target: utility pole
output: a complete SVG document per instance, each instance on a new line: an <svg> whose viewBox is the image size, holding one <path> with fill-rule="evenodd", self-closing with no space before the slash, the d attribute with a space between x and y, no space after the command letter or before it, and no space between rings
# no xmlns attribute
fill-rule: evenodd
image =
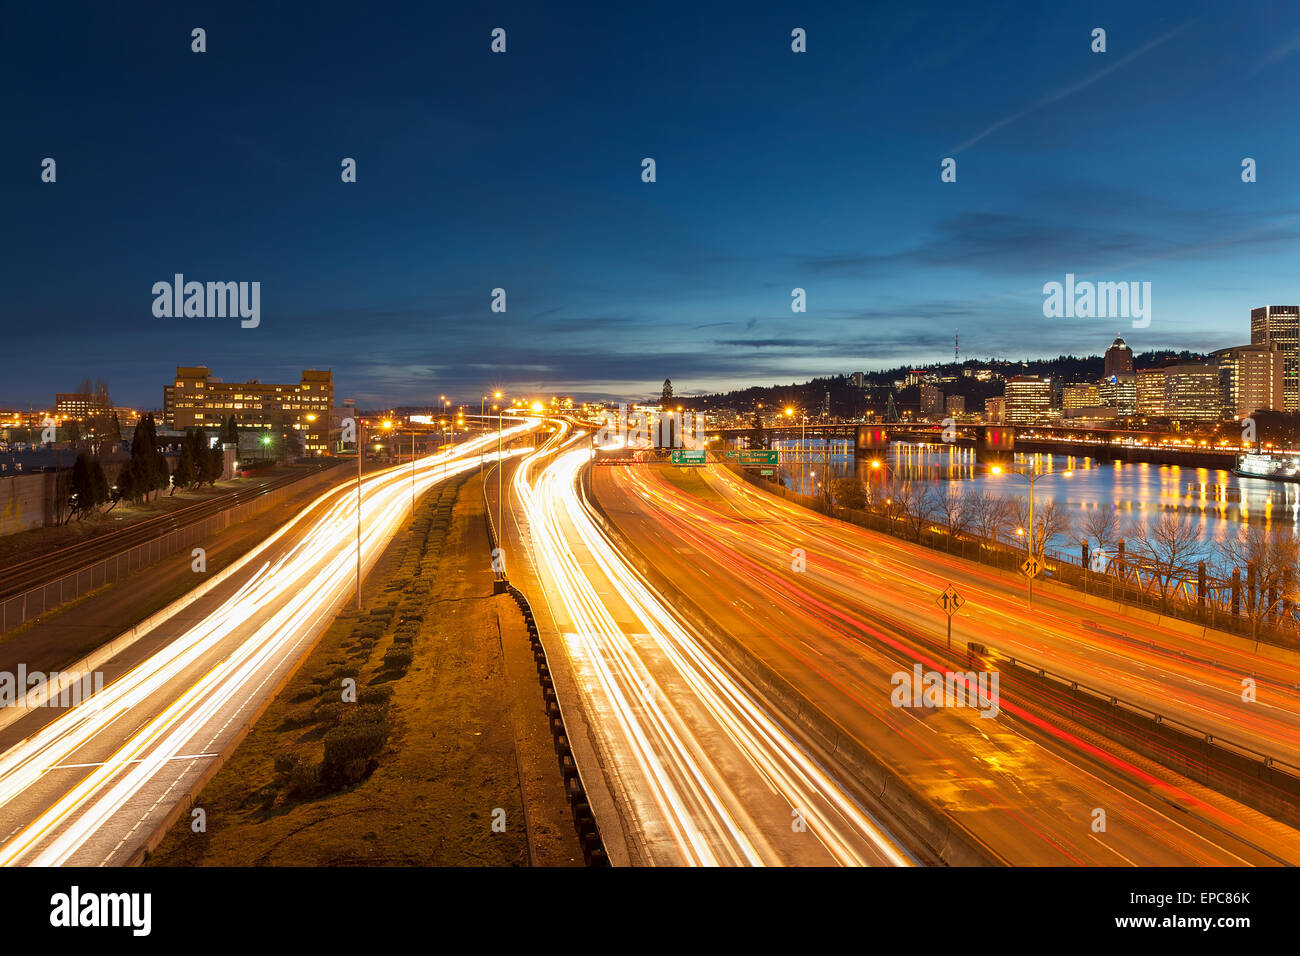
<svg viewBox="0 0 1300 956"><path fill-rule="evenodd" d="M1034 506L1034 490L1037 474L1033 473L1029 479L1029 527L1030 561L1034 561L1036 549L1035 545ZM1032 609L1032 586L1034 575L1027 575L1028 589L1027 603ZM1032 468L1036 469L1036 464L1031 464Z"/></svg>
<svg viewBox="0 0 1300 956"><path fill-rule="evenodd" d="M830 486L829 482L830 474L830 445L829 422L825 427L823 436L824 450L824 470L823 468L824 480L823 485L826 497L829 499L830 493Z"/></svg>

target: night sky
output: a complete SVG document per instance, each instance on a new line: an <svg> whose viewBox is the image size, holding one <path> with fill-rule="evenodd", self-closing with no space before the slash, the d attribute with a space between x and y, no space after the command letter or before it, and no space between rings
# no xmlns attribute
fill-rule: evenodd
<svg viewBox="0 0 1300 956"><path fill-rule="evenodd" d="M1300 302L1296 263L1300 223L1300 11L1282 4L747 4L317 4L289 15L236 5L8 6L0 48L3 99L0 405L47 404L87 376L107 379L116 403L156 408L176 364L206 364L226 380L296 381L301 367L334 368L337 394L368 405L426 403L441 393L472 403L488 388L644 398L669 376L683 393L949 359L958 327L964 356L1012 358L1101 351L1118 330L1134 348L1217 348L1247 341L1251 306ZM1152 282L1153 319L1145 330L1116 319L1044 319L1042 285L1066 276ZM178 272L195 281L261 281L261 326L242 330L236 318L154 318L152 285ZM957 158L957 183L939 182L942 158ZM791 313L791 288L807 289L808 312ZM507 29L507 53L490 53L492 28ZM190 30L207 29L207 53L192 54ZM1090 52L1092 28L1107 29L1107 53ZM340 182L342 158L357 159L357 183ZM1258 161L1258 183L1241 182L1242 158ZM506 288L508 312L489 311L494 287ZM792 28L806 29L808 53L791 52ZM657 160L657 183L641 182L642 158ZM45 156L57 160L57 183L39 180Z"/></svg>

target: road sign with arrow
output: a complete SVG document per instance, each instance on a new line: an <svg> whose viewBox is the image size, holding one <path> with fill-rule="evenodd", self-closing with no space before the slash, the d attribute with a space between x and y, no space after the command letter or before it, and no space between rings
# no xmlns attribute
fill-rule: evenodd
<svg viewBox="0 0 1300 956"><path fill-rule="evenodd" d="M960 595L952 585L950 585L936 597L936 603L950 616L954 614L965 603L965 599Z"/></svg>
<svg viewBox="0 0 1300 956"><path fill-rule="evenodd" d="M947 616L947 640L948 648L951 649L951 637L952 617L966 601L950 583L943 592L936 596L936 602L944 611Z"/></svg>
<svg viewBox="0 0 1300 956"><path fill-rule="evenodd" d="M1042 571L1042 566L1038 559L1034 557L1030 557L1025 560L1020 567L1021 573L1030 578L1036 577Z"/></svg>

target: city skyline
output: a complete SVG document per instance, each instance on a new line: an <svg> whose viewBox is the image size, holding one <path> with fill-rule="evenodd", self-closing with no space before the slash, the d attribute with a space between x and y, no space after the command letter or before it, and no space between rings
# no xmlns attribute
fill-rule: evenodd
<svg viewBox="0 0 1300 956"><path fill-rule="evenodd" d="M1056 355L1027 356L1017 359L963 355L956 362L951 356L924 363L907 363L871 368L832 370L803 382L784 383L773 381L724 384L716 391L675 387L677 397L694 399L750 389L774 389L809 386L820 380L840 378L855 380L860 376L876 376L907 369L918 372L961 367L1023 366L1048 365L1060 359L1086 360L1107 358L1116 343L1128 345L1121 333L1107 348L1094 351L1063 352ZM374 409L435 408L445 404L468 406L473 404L472 392L486 389L489 393L501 391L495 382L479 389L471 389L463 395L449 398L444 392L436 399L421 395L407 402L373 402ZM271 380L256 367L251 370L235 370L230 374L219 374L222 370L208 370L212 381L230 387L241 385L265 386ZM98 384L108 387L113 407L144 412L165 413L169 405L168 395L172 387L173 375L157 388L161 396L157 404L141 403L129 406L117 399L110 382L99 380ZM623 400L639 400L635 394L586 393L577 391L550 390L553 396L564 394L571 398L598 403ZM0 409L18 412L36 412L48 406L43 399L34 398L23 401L7 401L0 395ZM1250 348L1249 334L1237 345L1216 350L1196 349L1178 350L1189 354L1198 354L1212 360L1216 353ZM291 379L311 371L333 376L335 369L306 369L287 363L275 366ZM73 389L62 389L48 407L53 408L66 397L70 400L83 396ZM1131 362L1145 355L1157 355L1175 350L1154 349L1139 353L1130 348ZM515 398L522 394L538 397L548 394L545 389L515 389ZM351 395L338 390L338 402L357 403ZM172 366L174 373L195 366ZM644 389L648 393L655 391L653 382ZM1162 359L1160 364L1166 364L1174 359ZM356 406L365 410L363 402ZM83 385L88 377L82 376Z"/></svg>
<svg viewBox="0 0 1300 956"><path fill-rule="evenodd" d="M1078 341L1123 333L1136 351L1238 346L1251 307L1296 300L1288 265L1297 239L1295 178L1284 166L1295 134L1276 122L1295 94L1294 42L1267 10L1234 15L1196 4L1174 16L1109 7L1091 13L1107 30L1107 52L1090 50L1092 23L1067 12L968 11L954 5L933 10L732 16L675 6L648 11L588 9L552 19L527 10L406 14L354 23L329 6L307 23L268 13L225 13L207 23L207 52L190 51L188 14L166 14L143 27L93 12L70 27L19 12L16 28L28 41L8 62L15 144L4 158L11 236L3 268L9 328L38 359L7 368L0 402L55 393L87 374L108 379L119 402L153 408L159 369L194 361L274 380L303 367L332 368L360 404L416 404L429 392L477 392L485 381L594 398L642 393L668 373L698 392L945 359L960 328L963 355L1012 359L1072 352ZM1114 319L1045 319L1043 286L1066 279L1151 283L1150 326L1136 329ZM261 322L243 329L238 318L157 318L152 288L178 274L205 282L260 282ZM507 52L492 54L490 32L508 27ZM791 51L792 28L806 30L807 53ZM41 182L43 158L57 160L57 181ZM343 159L357 160L356 183L341 182ZM794 288L806 290L807 312L790 312ZM941 182L943 159L956 159L957 182ZM642 182L643 158L656 159L656 182ZM490 311L495 288L506 290L506 313ZM1243 159L1257 163L1257 182L1242 182ZM123 55L146 68L122 70Z"/></svg>
<svg viewBox="0 0 1300 956"><path fill-rule="evenodd" d="M1300 861L1300 132L1287 121L1300 91L1300 8L1283 4L1164 3L692 4L251 4L21 7L5 18L0 210L0 854L17 929L183 940L211 912L226 932L301 939L462 924L495 902L487 876L446 918L429 905L428 870L592 869L856 868L910 947L973 867L1010 908L1013 939L1180 929L1236 941L1275 917L1274 874ZM544 892L506 911L532 942L585 932L582 915L628 909L594 896L566 909Z"/></svg>

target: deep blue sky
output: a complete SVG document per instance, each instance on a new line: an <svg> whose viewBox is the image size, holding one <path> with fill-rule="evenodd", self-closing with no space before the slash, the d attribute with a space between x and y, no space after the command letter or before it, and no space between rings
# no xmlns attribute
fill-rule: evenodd
<svg viewBox="0 0 1300 956"><path fill-rule="evenodd" d="M117 402L156 408L175 364L205 364L227 379L294 380L301 367L333 367L339 396L386 404L424 402L442 392L472 402L486 386L641 397L669 376L684 393L947 358L958 326L964 355L1014 358L1101 350L1118 330L1137 348L1211 348L1246 342L1251 305L1296 302L1300 165L1300 11L1282 4L746 4L316 4L293 14L242 6L9 6L0 43L2 258L0 403L47 403L87 375L107 378ZM1066 275L1153 282L1153 323L1142 331L1110 319L1043 319L1041 286ZM234 319L154 319L150 286L179 272L198 280L260 280L262 326L242 331ZM958 183L940 183L940 159L958 158ZM489 312L490 289L507 288L509 312ZM358 159L358 183L340 183L342 157ZM190 53L191 27L207 29L208 53ZM1108 53L1090 53L1090 30L1107 29ZM57 159L58 183L40 183L40 160ZM790 289L807 289L808 313L790 312ZM508 30L508 53L492 55L489 32ZM808 53L791 53L790 30L808 30ZM1242 184L1240 161L1256 158L1260 181ZM658 161L658 182L640 182L644 156Z"/></svg>

